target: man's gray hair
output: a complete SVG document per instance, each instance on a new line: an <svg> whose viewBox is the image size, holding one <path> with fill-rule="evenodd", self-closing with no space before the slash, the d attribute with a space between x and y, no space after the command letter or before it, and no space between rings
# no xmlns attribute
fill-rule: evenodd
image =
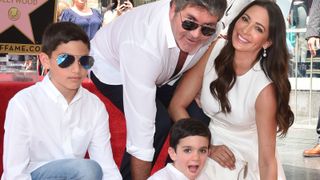
<svg viewBox="0 0 320 180"><path fill-rule="evenodd" d="M196 6L201 7L207 10L211 14L217 16L219 20L221 19L224 14L227 4L226 0L171 0L171 6L174 2L176 7L174 12L178 12L182 10L186 7L190 5L191 6Z"/></svg>

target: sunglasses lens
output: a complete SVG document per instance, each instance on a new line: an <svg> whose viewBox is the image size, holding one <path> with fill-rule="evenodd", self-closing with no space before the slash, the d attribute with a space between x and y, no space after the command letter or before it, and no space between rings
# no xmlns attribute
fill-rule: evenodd
<svg viewBox="0 0 320 180"><path fill-rule="evenodd" d="M202 34L206 36L210 36L213 35L216 31L216 29L204 26L201 28L201 30Z"/></svg>
<svg viewBox="0 0 320 180"><path fill-rule="evenodd" d="M189 31L194 30L197 28L198 28L198 24L195 23L195 22L188 20L186 20L182 22L182 26L185 30Z"/></svg>
<svg viewBox="0 0 320 180"><path fill-rule="evenodd" d="M93 66L94 62L94 60L92 56L83 56L81 57L80 58L80 63L83 67L83 68L87 70L91 68Z"/></svg>
<svg viewBox="0 0 320 180"><path fill-rule="evenodd" d="M69 66L75 61L75 57L71 55L67 54L62 54L58 55L57 59L57 63L59 67L64 68L65 68Z"/></svg>
<svg viewBox="0 0 320 180"><path fill-rule="evenodd" d="M199 25L198 24L194 22L189 20L186 20L182 22L182 26L185 30L190 31L197 29ZM201 26L201 31L204 36L212 36L216 31L216 29L204 26Z"/></svg>

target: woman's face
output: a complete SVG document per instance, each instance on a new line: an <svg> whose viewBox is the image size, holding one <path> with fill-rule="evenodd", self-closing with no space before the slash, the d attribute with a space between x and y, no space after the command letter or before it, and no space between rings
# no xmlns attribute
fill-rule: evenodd
<svg viewBox="0 0 320 180"><path fill-rule="evenodd" d="M232 35L232 43L236 51L241 52L249 52L257 55L261 48L267 48L271 45L271 41L269 39L269 18L267 10L264 8L256 5L249 8L237 21L234 27Z"/></svg>
<svg viewBox="0 0 320 180"><path fill-rule="evenodd" d="M87 2L87 0L74 0L74 2L73 0L74 4L79 5L85 5Z"/></svg>

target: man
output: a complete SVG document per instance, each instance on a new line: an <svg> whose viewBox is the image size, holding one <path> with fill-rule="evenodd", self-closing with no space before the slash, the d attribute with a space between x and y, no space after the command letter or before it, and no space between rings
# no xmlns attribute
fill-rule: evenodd
<svg viewBox="0 0 320 180"><path fill-rule="evenodd" d="M320 48L320 42L319 44L320 38L320 12L319 14L320 8L320 0L314 0L312 4L310 11L309 20L307 27L306 38L307 36L308 43L308 47L312 56L316 56L316 50ZM319 157L320 155L320 111L319 109L318 122L317 127L318 141L317 145L314 148L306 150L303 153L305 157Z"/></svg>
<svg viewBox="0 0 320 180"><path fill-rule="evenodd" d="M184 72L192 67L204 53L211 42L215 38L219 19L223 16L226 6L226 0L163 0L134 8L106 26L101 28L91 42L92 48L91 54L96 60L91 73L91 78L98 89L116 105L125 115L127 131L126 151L120 169L124 179L138 179L145 180L150 174L151 168L159 153L169 131L171 123L167 110L168 105L175 87L175 80Z"/></svg>

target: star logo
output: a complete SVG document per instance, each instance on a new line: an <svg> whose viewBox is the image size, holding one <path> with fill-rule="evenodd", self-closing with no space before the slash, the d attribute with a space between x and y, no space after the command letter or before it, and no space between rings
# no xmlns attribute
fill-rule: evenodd
<svg viewBox="0 0 320 180"><path fill-rule="evenodd" d="M23 0L8 0L6 1L0 1L0 15L1 19L0 28L0 33L4 32L12 26L14 26L20 31L29 39L33 42L35 42L33 32L29 15L35 10L48 1L49 0L27 0L29 1Z"/></svg>

